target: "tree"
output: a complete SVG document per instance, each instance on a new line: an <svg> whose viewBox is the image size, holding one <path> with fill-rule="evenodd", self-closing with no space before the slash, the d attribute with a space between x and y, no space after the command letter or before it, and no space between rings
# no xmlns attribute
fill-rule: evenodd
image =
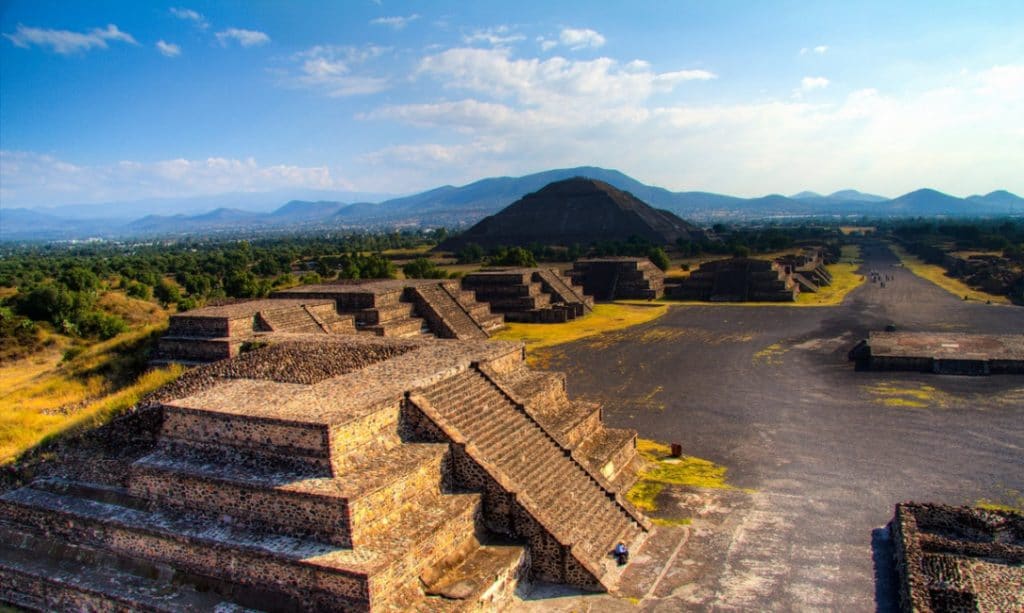
<svg viewBox="0 0 1024 613"><path fill-rule="evenodd" d="M663 248L656 247L649 250L648 257L654 265L663 271L667 271L671 265L670 260Z"/></svg>
<svg viewBox="0 0 1024 613"><path fill-rule="evenodd" d="M154 287L154 295L161 304L166 307L171 304L177 302L181 296L179 288L176 285L165 279L161 279L158 284Z"/></svg>
<svg viewBox="0 0 1024 613"><path fill-rule="evenodd" d="M440 279L447 278L448 274L443 270L437 267L434 262L424 257L419 257L414 260L404 265L402 269L407 278L426 279Z"/></svg>
<svg viewBox="0 0 1024 613"><path fill-rule="evenodd" d="M506 250L499 250L495 255L490 258L490 265L499 266L528 267L536 267L537 263L533 253L521 247L514 247Z"/></svg>
<svg viewBox="0 0 1024 613"><path fill-rule="evenodd" d="M99 278L91 271L81 267L75 266L63 271L57 280L69 289L77 292L98 290L99 284Z"/></svg>
<svg viewBox="0 0 1024 613"><path fill-rule="evenodd" d="M472 242L465 245L457 254L457 260L459 264L470 264L479 262L484 258L485 253L482 247L478 244Z"/></svg>

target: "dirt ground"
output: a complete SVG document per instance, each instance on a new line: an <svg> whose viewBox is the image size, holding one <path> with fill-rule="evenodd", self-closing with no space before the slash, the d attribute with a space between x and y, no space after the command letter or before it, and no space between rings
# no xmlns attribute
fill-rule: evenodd
<svg viewBox="0 0 1024 613"><path fill-rule="evenodd" d="M892 610L897 605L887 526L897 502L912 500L971 505L982 499L1019 506L1024 486L1024 376L965 377L855 371L845 354L866 332L894 323L900 331L1024 332L1024 308L964 301L899 267L897 258L881 243L865 246L863 273L873 269L894 277L884 288L869 282L854 291L840 307L810 308L718 306L679 306L652 323L548 350L548 367L567 372L570 395L603 402L607 424L638 429L641 437L682 444L684 452L728 466L730 482L749 491L667 489L658 501L661 508L694 519L690 526L659 528L623 575L616 595L583 595L539 585L516 606L523 611L696 610Z"/></svg>

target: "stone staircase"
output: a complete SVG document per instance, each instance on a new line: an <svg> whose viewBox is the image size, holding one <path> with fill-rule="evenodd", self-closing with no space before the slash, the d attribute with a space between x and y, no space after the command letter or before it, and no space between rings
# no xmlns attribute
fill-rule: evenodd
<svg viewBox="0 0 1024 613"><path fill-rule="evenodd" d="M547 268L539 268L533 275L534 280L541 282L545 291L553 296L552 302L565 305L573 309L575 317L579 317L593 311L594 298L586 295L581 287L573 283L571 279L564 277L558 270Z"/></svg>
<svg viewBox="0 0 1024 613"><path fill-rule="evenodd" d="M337 313L333 302L328 300L268 300L264 299L202 308L172 315L167 332L160 340L153 363L179 362L188 364L214 361L237 356L243 344L267 333L312 334L353 334L356 330L353 317Z"/></svg>
<svg viewBox="0 0 1024 613"><path fill-rule="evenodd" d="M478 271L465 276L462 281L462 287L474 293L477 300L489 304L492 311L502 314L506 321L533 323L563 323L583 314L587 308L586 303L579 300L570 286L557 278L558 274L548 270L544 276L539 273L544 269L522 268Z"/></svg>
<svg viewBox="0 0 1024 613"><path fill-rule="evenodd" d="M410 395L410 402L421 410L454 442L461 446L468 459L481 468L506 491L512 493L516 502L556 545L562 555L551 555L551 543L537 542L539 537L511 528L512 536L531 538L532 572L541 578L597 589L605 588L607 577L613 570L608 554L617 542L633 543L644 537L647 521L601 478L597 477L520 405L515 402L478 366Z"/></svg>
<svg viewBox="0 0 1024 613"><path fill-rule="evenodd" d="M573 283L583 287L585 293L599 300L634 299L646 299L651 300L659 298L664 294L665 284L665 274L646 258L625 257L584 258L574 263L574 267L570 274Z"/></svg>
<svg viewBox="0 0 1024 613"><path fill-rule="evenodd" d="M269 309L260 311L257 315L266 331L294 333L329 333L328 329L313 315L303 306L299 308L281 309Z"/></svg>
<svg viewBox="0 0 1024 613"><path fill-rule="evenodd" d="M478 322L443 284L437 284L422 284L408 288L407 295L416 307L416 312L427 321L436 334L442 338L469 339L488 339L489 332ZM488 309L485 316L481 311L479 317L491 316L489 308L486 304L478 304L477 308Z"/></svg>
<svg viewBox="0 0 1024 613"><path fill-rule="evenodd" d="M188 400L167 405L162 437L156 449L133 463L126 489L45 479L0 496L0 577L18 579L0 584L0 599L36 610L81 609L179 610L193 606L205 609L312 610L404 610L425 604L422 583L451 600L449 609L472 604L496 589L502 591L524 573L529 561L521 544L503 544L499 551L479 537L482 494L452 489L448 444L406 442L398 437L398 407L391 405L362 417L355 424L301 422L188 407ZM477 571L474 585L455 587L467 564ZM501 577L498 589L486 577Z"/></svg>

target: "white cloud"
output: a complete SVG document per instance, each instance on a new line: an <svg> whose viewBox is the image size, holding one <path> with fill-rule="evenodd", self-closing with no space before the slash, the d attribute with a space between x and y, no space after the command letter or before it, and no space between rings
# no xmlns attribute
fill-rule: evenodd
<svg viewBox="0 0 1024 613"><path fill-rule="evenodd" d="M482 42L495 46L503 45L524 40L525 36L518 34L513 34L508 26L504 25L475 31L471 34L463 37L463 41L467 44L472 44Z"/></svg>
<svg viewBox="0 0 1024 613"><path fill-rule="evenodd" d="M234 41L243 47L250 47L263 45L270 41L270 37L266 34L260 31L235 28L229 28L225 30L217 33L216 37L221 44L226 46L229 42Z"/></svg>
<svg viewBox="0 0 1024 613"><path fill-rule="evenodd" d="M33 45L49 48L56 53L66 55L86 51L93 48L108 48L107 41L117 41L133 44L138 44L130 34L122 31L114 24L108 24L105 29L96 28L86 33L63 30L46 29L30 27L19 24L13 34L4 34L15 46L27 48Z"/></svg>
<svg viewBox="0 0 1024 613"><path fill-rule="evenodd" d="M341 97L370 94L385 90L390 86L387 78L354 72L356 68L362 69L362 65L375 59L388 52L389 48L373 45L368 45L363 47L319 45L292 56L293 68L283 79L283 85L306 88L320 91L331 97Z"/></svg>
<svg viewBox="0 0 1024 613"><path fill-rule="evenodd" d="M814 47L804 47L800 49L800 55L806 55L810 53L819 55L823 55L828 52L829 47L826 45L819 45Z"/></svg>
<svg viewBox="0 0 1024 613"><path fill-rule="evenodd" d="M555 40L546 39L546 38L542 36L538 36L536 40L539 45L543 51L548 51L558 46L558 42Z"/></svg>
<svg viewBox="0 0 1024 613"><path fill-rule="evenodd" d="M169 10L171 14L180 19L192 22L197 27L201 29L206 29L209 27L209 23L203 15L192 9L178 8L171 7Z"/></svg>
<svg viewBox="0 0 1024 613"><path fill-rule="evenodd" d="M830 83L829 79L822 77L805 77L801 79L800 91L809 92L814 90L827 88Z"/></svg>
<svg viewBox="0 0 1024 613"><path fill-rule="evenodd" d="M556 56L548 59L513 59L508 49L455 48L423 58L417 74L434 76L444 86L472 91L497 98L513 98L526 105L567 108L566 103L571 101L577 109L615 105L627 101L644 100L656 93L671 92L681 81L714 79L715 75L708 71L700 70L654 73L646 63L632 62L623 67L617 61L605 57L584 61L576 61Z"/></svg>
<svg viewBox="0 0 1024 613"><path fill-rule="evenodd" d="M0 152L0 194L5 206L31 206L133 200L142 198L202 195L239 191L258 192L286 188L336 189L351 189L351 183L333 176L327 166L262 165L252 158L240 159L213 157L198 160L172 159L153 162L124 161L105 165L76 165L47 155L6 150Z"/></svg>
<svg viewBox="0 0 1024 613"><path fill-rule="evenodd" d="M1024 159L1024 119L1019 105L1024 96L1024 65L1002 65L896 93L867 87L840 97L811 102L779 92L780 98L733 104L686 104L653 95L680 86L681 80L714 76L693 71L658 73L642 59L624 64L605 58L581 63L557 58L515 59L507 49L453 49L423 59L418 78L433 78L440 85L469 94L457 100L426 100L419 104L389 105L356 116L363 121L398 122L419 129L408 140L364 155L361 160L374 168L365 174L382 189L414 189L445 183L459 184L491 175L523 174L545 168L591 164L620 169L644 181L678 190L699 189L750 196L807 189L827 190L853 186L894 196L926 185L961 196L1002 188L1024 193L1018 160ZM825 77L811 76L802 85L813 91L830 86Z"/></svg>
<svg viewBox="0 0 1024 613"><path fill-rule="evenodd" d="M181 52L180 46L176 44L166 42L163 40L159 40L155 45L156 49L163 55L167 57L177 57Z"/></svg>
<svg viewBox="0 0 1024 613"><path fill-rule="evenodd" d="M601 34L591 29L580 29L566 28L561 31L559 38L562 44L573 50L588 48L597 48L603 46L607 40Z"/></svg>
<svg viewBox="0 0 1024 613"><path fill-rule="evenodd" d="M420 18L419 14L414 14L407 16L398 16L382 17L373 19L368 23L375 25L382 25L390 27L396 30L400 30L406 27L410 23Z"/></svg>

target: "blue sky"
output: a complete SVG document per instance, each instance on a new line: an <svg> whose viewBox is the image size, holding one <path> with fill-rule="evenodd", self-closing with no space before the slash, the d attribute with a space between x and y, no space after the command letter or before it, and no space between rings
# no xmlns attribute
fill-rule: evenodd
<svg viewBox="0 0 1024 613"><path fill-rule="evenodd" d="M585 164L616 168L640 180L675 190L706 190L745 196L852 188L893 196L927 185L960 196L1003 188L1024 194L1024 2L389 2L61 2L0 0L0 202L5 207L134 200L155 197L308 189L402 193L498 175L518 175Z"/></svg>

